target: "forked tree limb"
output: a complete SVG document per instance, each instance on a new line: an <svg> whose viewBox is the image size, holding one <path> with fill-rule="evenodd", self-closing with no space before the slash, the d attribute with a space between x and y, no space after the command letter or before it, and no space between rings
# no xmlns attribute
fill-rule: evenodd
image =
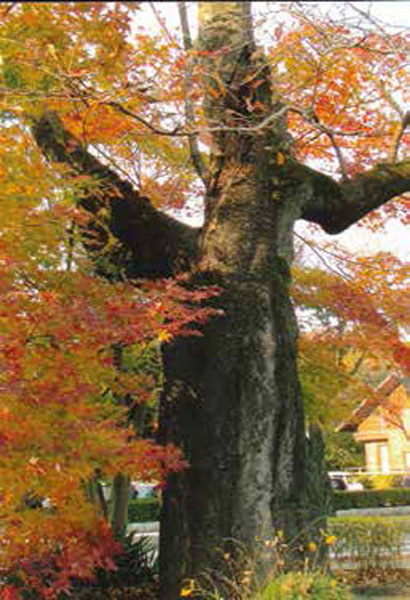
<svg viewBox="0 0 410 600"><path fill-rule="evenodd" d="M180 271L188 269L196 253L198 234L198 230L182 223L175 219L157 210L146 197L140 195L128 181L124 181L112 170L87 151L79 140L66 131L56 113L47 112L33 123L32 132L37 144L48 160L67 164L73 175L85 175L90 177L91 184L89 188L79 199L79 205L91 215L89 223L81 226L84 243L97 265L97 271L106 276L115 278L124 277L171 277Z"/></svg>

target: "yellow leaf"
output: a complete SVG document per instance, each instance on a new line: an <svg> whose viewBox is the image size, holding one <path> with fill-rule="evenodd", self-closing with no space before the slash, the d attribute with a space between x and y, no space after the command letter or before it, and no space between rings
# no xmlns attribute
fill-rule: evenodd
<svg viewBox="0 0 410 600"><path fill-rule="evenodd" d="M208 86L208 91L211 95L212 96L217 99L220 97L220 93L218 92L210 86Z"/></svg>
<svg viewBox="0 0 410 600"><path fill-rule="evenodd" d="M49 53L53 58L57 59L57 56L55 46L52 44L47 44L47 49Z"/></svg>
<svg viewBox="0 0 410 600"><path fill-rule="evenodd" d="M188 580L187 585L182 589L180 593L180 597L187 597L191 595L194 590L195 586L195 583L193 579L189 579L191 580Z"/></svg>
<svg viewBox="0 0 410 600"><path fill-rule="evenodd" d="M163 330L159 332L158 336L158 340L161 342L168 342L171 338L172 337L170 333L166 331Z"/></svg>
<svg viewBox="0 0 410 600"><path fill-rule="evenodd" d="M278 166L282 166L285 162L285 156L280 152L277 153L276 161Z"/></svg>

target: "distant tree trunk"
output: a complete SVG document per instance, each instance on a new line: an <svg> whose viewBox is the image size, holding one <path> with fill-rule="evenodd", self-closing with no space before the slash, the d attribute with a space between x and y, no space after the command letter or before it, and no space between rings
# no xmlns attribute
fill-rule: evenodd
<svg viewBox="0 0 410 600"><path fill-rule="evenodd" d="M112 489L112 504L110 518L111 525L118 539L125 537L128 521L128 506L129 484L129 479L125 474L119 473L114 477Z"/></svg>
<svg viewBox="0 0 410 600"><path fill-rule="evenodd" d="M94 477L89 480L85 485L86 489L86 493L90 501L96 506L98 511L104 519L108 520L108 509L101 484L99 480L100 478L98 473L95 473Z"/></svg>
<svg viewBox="0 0 410 600"><path fill-rule="evenodd" d="M325 446L320 425L313 423L308 426L307 455L307 467L308 475L307 488L309 511L312 519L319 520L333 513L333 497L330 479L328 473L328 468L325 457ZM325 524L325 519L321 524L321 528Z"/></svg>

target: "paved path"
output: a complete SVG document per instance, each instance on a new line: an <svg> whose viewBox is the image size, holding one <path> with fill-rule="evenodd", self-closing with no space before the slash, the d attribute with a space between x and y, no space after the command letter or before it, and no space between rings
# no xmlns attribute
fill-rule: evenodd
<svg viewBox="0 0 410 600"><path fill-rule="evenodd" d="M355 588L353 596L355 600L410 600L410 586L388 585L385 586L379 586L370 590L367 588Z"/></svg>
<svg viewBox="0 0 410 600"><path fill-rule="evenodd" d="M159 522L145 522L143 523L130 523L127 528L127 533L129 534L133 533L133 542L135 542L142 538L148 538L151 543L152 551L151 562L154 563L158 555L159 547Z"/></svg>
<svg viewBox="0 0 410 600"><path fill-rule="evenodd" d="M341 517L346 516L378 516L382 517L389 516L395 516L410 515L410 506L398 506L396 507L381 507L362 509L356 509L342 510L336 511L336 515Z"/></svg>

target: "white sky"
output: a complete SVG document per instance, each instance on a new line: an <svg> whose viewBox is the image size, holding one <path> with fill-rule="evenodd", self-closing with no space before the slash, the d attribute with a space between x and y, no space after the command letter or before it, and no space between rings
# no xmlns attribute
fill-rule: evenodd
<svg viewBox="0 0 410 600"><path fill-rule="evenodd" d="M359 225L352 226L345 232L336 236L328 236L324 234L317 234L326 239L333 240L344 245L350 250L354 250L361 254L371 254L382 250L394 253L402 260L410 261L410 237L408 228L398 221L391 220L386 223L384 233L374 233ZM369 11L370 15L393 27L410 27L410 1L398 1L378 2L351 2L362 11ZM176 2L154 2L155 9L161 15L168 30L172 33L179 31L179 17ZM145 26L150 23L155 31L159 26L149 2L142 3L142 9L137 15L136 26L141 21ZM197 2L188 2L188 15L192 36L196 36L197 8ZM321 2L320 4L324 11L335 8L336 11L344 2ZM267 3L263 2L254 2L254 14L265 11ZM305 224L298 222L296 231L304 232ZM273 6L274 2L267 4ZM317 3L304 3L310 5Z"/></svg>
<svg viewBox="0 0 410 600"><path fill-rule="evenodd" d="M351 5L356 6L361 10L366 12L370 9L370 15L377 17L387 24L394 26L401 27L408 25L410 27L410 0L396 0L386 2L382 1L370 2L350 2ZM165 2L146 2L141 4L141 11L138 13L145 24L152 22L153 28L157 28L157 23L152 11L151 4L155 5L155 9L164 17L167 27L172 30L179 30L179 17L176 2ZM197 12L197 8L198 2L187 2L188 15L192 36L196 36ZM254 2L253 10L254 14L266 10L266 5L272 5L276 3ZM338 4L349 4L341 2L330 2L324 1L319 3L323 8L326 11ZM311 5L318 4L317 2L307 2L303 4Z"/></svg>

